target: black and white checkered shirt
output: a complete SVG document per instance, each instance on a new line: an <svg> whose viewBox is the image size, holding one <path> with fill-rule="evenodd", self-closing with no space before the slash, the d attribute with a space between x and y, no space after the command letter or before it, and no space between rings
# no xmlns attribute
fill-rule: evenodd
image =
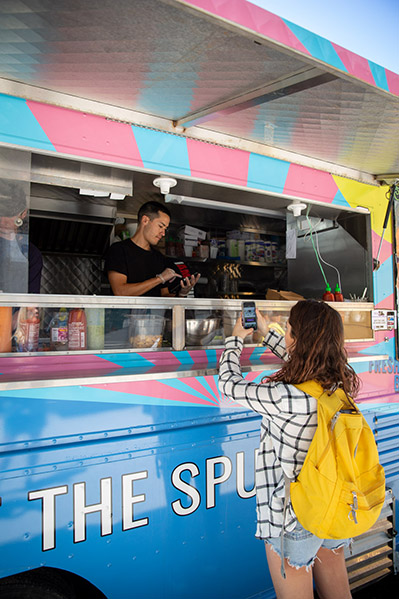
<svg viewBox="0 0 399 599"><path fill-rule="evenodd" d="M256 463L256 481L257 525L256 536L260 538L279 537L283 523L284 483L284 472L290 479L298 475L317 426L317 400L292 385L281 382L262 383L246 382L241 373L240 356L244 343L240 337L230 337L226 339L225 350L221 358L219 374L219 388L221 392L241 405L262 415L260 445ZM268 347L280 358L287 359L284 338L271 329L264 341L264 345ZM285 530L294 530L297 520L290 504L287 511Z"/></svg>

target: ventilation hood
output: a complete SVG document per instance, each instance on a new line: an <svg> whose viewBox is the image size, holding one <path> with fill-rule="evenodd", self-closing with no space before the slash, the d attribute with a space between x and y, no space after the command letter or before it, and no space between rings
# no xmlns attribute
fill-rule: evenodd
<svg viewBox="0 0 399 599"><path fill-rule="evenodd" d="M116 217L116 201L99 198L91 198L80 195L78 189L32 183L29 216L29 233L30 241L38 247L43 254L55 253L60 254L74 254L84 256L102 256L107 247L112 228Z"/></svg>

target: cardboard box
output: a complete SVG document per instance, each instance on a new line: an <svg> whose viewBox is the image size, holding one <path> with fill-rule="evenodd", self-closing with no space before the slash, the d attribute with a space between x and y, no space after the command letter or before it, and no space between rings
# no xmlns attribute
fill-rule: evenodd
<svg viewBox="0 0 399 599"><path fill-rule="evenodd" d="M269 300L297 301L305 299L304 297L294 292L288 291L279 291L272 289L268 289L266 295L266 299Z"/></svg>
<svg viewBox="0 0 399 599"><path fill-rule="evenodd" d="M204 231L188 225L185 225L179 229L179 234L182 235L182 234L194 237L197 239L205 240L206 236L206 232Z"/></svg>
<svg viewBox="0 0 399 599"><path fill-rule="evenodd" d="M185 238L183 241L184 245L186 246L190 246L194 247L198 246L199 242L198 239L189 239Z"/></svg>

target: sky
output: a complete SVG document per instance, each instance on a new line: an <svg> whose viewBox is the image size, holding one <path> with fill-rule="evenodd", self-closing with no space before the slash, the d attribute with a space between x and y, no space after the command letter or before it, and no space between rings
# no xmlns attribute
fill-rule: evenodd
<svg viewBox="0 0 399 599"><path fill-rule="evenodd" d="M312 32L333 42L396 73L399 73L399 0L247 0L279 16L305 28Z"/></svg>

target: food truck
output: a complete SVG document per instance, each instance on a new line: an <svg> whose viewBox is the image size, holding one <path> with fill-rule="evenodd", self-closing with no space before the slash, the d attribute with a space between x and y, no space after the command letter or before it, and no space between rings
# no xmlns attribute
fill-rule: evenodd
<svg viewBox="0 0 399 599"><path fill-rule="evenodd" d="M349 361L363 382L358 402L376 436L387 483L386 504L374 529L355 539L347 564L352 590L396 571L395 509L399 495L398 436L399 432L396 237L399 166L398 139L399 76L244 0L222 3L203 0L130 2L99 0L94 8L79 0L73 3L8 5L4 9L8 47L0 68L0 451L0 592L3 599L30 596L50 599L97 598L275 598L262 543L255 538L254 460L259 439L259 417L223 398L217 387L218 361L244 300L254 300L271 325L283 333L290 308L299 297L322 297L328 285L344 297L330 304L342 315ZM171 226L160 249L173 261L202 276L188 298L113 297L104 270L104 254L111 243L133 235L139 207L148 200L163 201L171 213ZM241 363L247 380L258 381L280 367L255 334L246 342ZM42 262L40 288L35 287Z"/></svg>

